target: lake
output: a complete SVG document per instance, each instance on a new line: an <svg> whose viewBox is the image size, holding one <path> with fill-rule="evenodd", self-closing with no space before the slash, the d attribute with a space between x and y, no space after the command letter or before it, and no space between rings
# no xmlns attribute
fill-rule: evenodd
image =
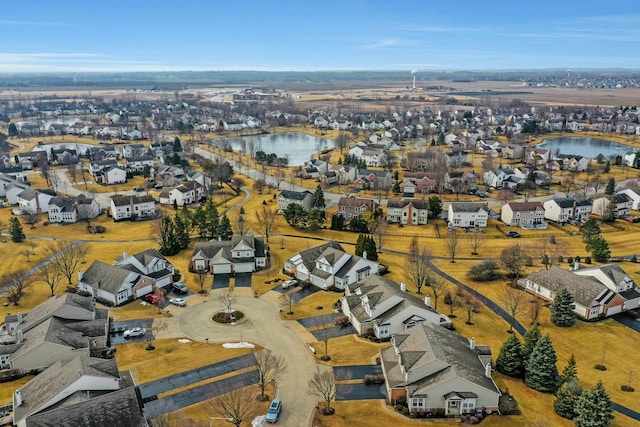
<svg viewBox="0 0 640 427"><path fill-rule="evenodd" d="M591 159L596 159L598 154L602 154L607 158L613 157L619 155L623 156L630 151L636 152L637 148L628 146L611 141L595 138L567 137L561 137L559 138L550 138L541 143L536 145L536 147L550 149L555 156L556 147L560 149L560 154L565 155L578 155L587 157Z"/></svg>
<svg viewBox="0 0 640 427"><path fill-rule="evenodd" d="M246 141L247 145L250 141L254 141L257 145L256 151L262 150L266 153L274 153L279 157L289 157L289 166L295 166L300 165L311 159L312 154L317 153L318 149L322 150L335 147L335 141L331 139L314 137L306 134L294 132L284 132L286 133L270 134L232 138L225 138L224 141L229 142L234 150L241 150L242 140Z"/></svg>

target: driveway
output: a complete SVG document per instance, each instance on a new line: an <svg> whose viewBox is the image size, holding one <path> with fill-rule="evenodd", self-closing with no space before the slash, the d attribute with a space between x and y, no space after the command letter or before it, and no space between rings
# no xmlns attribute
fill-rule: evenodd
<svg viewBox="0 0 640 427"><path fill-rule="evenodd" d="M250 288L239 288L236 293L237 300L232 307L245 313L245 317L234 326L218 324L212 321L211 316L215 312L224 308L217 298L225 290L212 290L208 297L202 299L201 303L195 301L170 320L176 325L158 333L158 338L174 338L187 337L193 340L215 342L221 343L246 341L258 344L270 349L285 360L287 368L277 385L276 397L283 400L285 406L296 410L284 411L281 418L282 425L301 426L310 425L317 400L306 392L308 383L314 373L323 368L316 366L309 349L298 335L294 331L297 325L297 321L282 321L279 316L281 306L278 292L269 292L259 298L255 298Z"/></svg>
<svg viewBox="0 0 640 427"><path fill-rule="evenodd" d="M336 400L340 401L347 400L361 400L382 399L386 399L385 386L377 384L366 385L362 383L357 384L336 384L336 394L337 392Z"/></svg>
<svg viewBox="0 0 640 427"><path fill-rule="evenodd" d="M337 381L342 381L358 379L363 379L367 375L378 375L382 374L382 370L381 366L377 365L352 365L350 366L344 366L334 367L333 370L336 380Z"/></svg>
<svg viewBox="0 0 640 427"><path fill-rule="evenodd" d="M109 340L111 345L123 344L133 342L143 342L146 338L143 336L125 339L123 335L125 330L135 327L141 327L146 329L151 327L153 322L152 318L148 319L138 319L126 321L119 321L110 322L109 328Z"/></svg>
<svg viewBox="0 0 640 427"><path fill-rule="evenodd" d="M219 289L228 288L229 286L231 275L229 274L215 274L213 278L212 287L212 289Z"/></svg>
<svg viewBox="0 0 640 427"><path fill-rule="evenodd" d="M235 278L234 284L234 288L245 287L251 288L252 276L252 272L247 272L249 273L236 273Z"/></svg>

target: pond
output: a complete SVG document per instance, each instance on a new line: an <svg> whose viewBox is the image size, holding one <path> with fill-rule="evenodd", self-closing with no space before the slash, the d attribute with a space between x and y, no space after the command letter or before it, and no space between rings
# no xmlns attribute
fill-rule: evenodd
<svg viewBox="0 0 640 427"><path fill-rule="evenodd" d="M252 140L256 145L256 151L262 150L266 153L274 153L279 157L289 157L289 165L294 166L300 165L311 159L312 154L325 149L332 148L335 146L335 141L331 139L314 137L306 134L294 132L284 132L286 133L271 134L223 139L225 142L229 142L234 150L240 150L244 139L248 147Z"/></svg>
<svg viewBox="0 0 640 427"><path fill-rule="evenodd" d="M599 154L603 154L607 158L614 157L618 155L624 156L628 152L636 152L637 148L621 144L611 141L595 138L569 137L562 137L558 138L550 138L535 146L540 148L551 149L554 156L558 147L561 155L578 155L587 157L591 159L596 159Z"/></svg>

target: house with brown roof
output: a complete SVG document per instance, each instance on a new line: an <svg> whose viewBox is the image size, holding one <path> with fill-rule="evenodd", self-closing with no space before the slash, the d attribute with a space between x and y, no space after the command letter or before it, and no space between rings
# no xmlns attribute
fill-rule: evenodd
<svg viewBox="0 0 640 427"><path fill-rule="evenodd" d="M386 339L398 333L402 333L419 324L431 322L447 328L452 326L451 320L445 315L441 314L431 307L430 300L428 296L423 300L406 292L406 286L404 282L399 284L391 280L378 275L372 275L345 287L345 295L341 300L341 307L344 314L349 317L351 323L360 335L374 334L378 339Z"/></svg>
<svg viewBox="0 0 640 427"><path fill-rule="evenodd" d="M153 197L149 195L129 195L124 196L111 196L111 203L110 214L114 221L124 220L128 219L143 220L156 218L157 214L157 209L155 205L155 201Z"/></svg>
<svg viewBox="0 0 640 427"><path fill-rule="evenodd" d="M489 347L476 345L474 337L469 340L454 332L430 322L426 322L391 336L392 346L380 350L381 365L389 400L405 399L411 413L454 416L479 413L487 414L499 412L499 400L501 393L491 376L491 351Z"/></svg>
<svg viewBox="0 0 640 427"><path fill-rule="evenodd" d="M545 220L545 208L541 202L509 202L503 206L501 212L501 219L506 225L519 227L525 229L547 229L547 224Z"/></svg>
<svg viewBox="0 0 640 427"><path fill-rule="evenodd" d="M429 204L427 200L408 199L396 200L389 199L387 205L387 222L392 223L396 223L406 225L422 225L427 224L429 211Z"/></svg>
<svg viewBox="0 0 640 427"><path fill-rule="evenodd" d="M345 220L349 221L354 218L359 218L367 209L374 211L378 208L378 204L374 200L362 198L358 198L354 196L350 196L348 197L341 197L338 202L338 207L336 213L336 215L342 216Z"/></svg>
<svg viewBox="0 0 640 427"><path fill-rule="evenodd" d="M136 393L134 382L129 372L119 372L115 359L101 359L81 356L68 361L59 361L55 363L13 393L13 424L20 427L71 426L117 426L144 427L148 425L141 411L142 405Z"/></svg>

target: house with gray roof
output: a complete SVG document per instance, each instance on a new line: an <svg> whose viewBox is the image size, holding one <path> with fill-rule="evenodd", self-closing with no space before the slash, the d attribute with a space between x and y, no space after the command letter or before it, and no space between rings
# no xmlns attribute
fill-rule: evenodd
<svg viewBox="0 0 640 427"><path fill-rule="evenodd" d="M116 195L111 197L110 213L114 221L125 220L138 220L155 219L158 211L156 207L154 198L150 195L142 195L120 196Z"/></svg>
<svg viewBox="0 0 640 427"><path fill-rule="evenodd" d="M92 219L98 216L102 209L95 199L87 197L82 194L76 197L55 197L51 199L48 212L49 222L54 224L59 223L75 223L82 220Z"/></svg>
<svg viewBox="0 0 640 427"><path fill-rule="evenodd" d="M424 414L436 414L454 416L479 413L487 414L499 412L499 400L501 393L491 376L491 351L489 347L476 345L474 337L469 340L447 329L430 322L426 322L409 329L405 332L392 335L392 346L380 350L381 365L389 400L406 399L410 412Z"/></svg>
<svg viewBox="0 0 640 427"><path fill-rule="evenodd" d="M625 193L618 193L611 196L606 195L593 200L593 206L592 211L593 213L602 217L606 217L610 214L612 215L612 219L627 217L630 213L633 205L633 201L629 195Z"/></svg>
<svg viewBox="0 0 640 427"><path fill-rule="evenodd" d="M303 207L305 211L309 212L312 208L313 204L313 193L305 190L301 192L289 190L283 190L278 197L279 212L284 212L289 204L297 204Z"/></svg>
<svg viewBox="0 0 640 427"><path fill-rule="evenodd" d="M582 221L588 219L592 209L592 204L591 200L570 198L554 198L543 202L543 204L545 211L544 215L546 219L548 219L558 223L566 223L570 221Z"/></svg>
<svg viewBox="0 0 640 427"><path fill-rule="evenodd" d="M428 223L429 207L428 200L408 199L395 200L391 199L387 203L387 222L392 223L396 223L406 225L424 225Z"/></svg>
<svg viewBox="0 0 640 427"><path fill-rule="evenodd" d="M196 242L194 250L191 259L190 270L207 272L211 274L232 274L246 272L253 272L266 267L268 258L268 245L264 244L264 239L246 235L244 236L237 236L228 241L220 241L212 240L208 242Z"/></svg>
<svg viewBox="0 0 640 427"><path fill-rule="evenodd" d="M17 202L22 213L35 213L39 214L48 212L51 200L58 195L55 191L48 189L39 189L27 188L17 195Z"/></svg>
<svg viewBox="0 0 640 427"><path fill-rule="evenodd" d="M142 406L136 393L134 383L129 372L119 372L115 359L102 359L80 356L68 361L58 361L13 393L13 424L20 427L71 426L117 426L143 427L148 425L141 411Z"/></svg>
<svg viewBox="0 0 640 427"><path fill-rule="evenodd" d="M404 282L400 284L378 275L372 275L345 287L345 295L341 300L342 311L349 317L352 324L360 335L374 334L378 339L386 339L398 333L403 333L416 325L428 322L434 323L444 327L452 327L452 322L448 317L439 313L431 307L430 300L428 296L423 300L406 292L406 286Z"/></svg>
<svg viewBox="0 0 640 427"><path fill-rule="evenodd" d="M96 298L116 306L125 303L153 292L158 288L162 288L171 284L174 269L171 263L154 248L129 256L125 250L123 256L117 259L113 265L97 260L93 262L85 272L78 271L78 282L77 289L89 293Z"/></svg>
<svg viewBox="0 0 640 427"><path fill-rule="evenodd" d="M334 288L343 289L348 285L356 282L370 275L378 274L381 268L379 264L366 258L366 253L361 257L346 253L340 244L334 241L326 244L300 252L285 261L284 271L301 281L325 289Z"/></svg>
<svg viewBox="0 0 640 427"><path fill-rule="evenodd" d="M488 222L489 210L487 203L475 202L451 202L448 207L448 215L447 219L450 227L486 227Z"/></svg>

